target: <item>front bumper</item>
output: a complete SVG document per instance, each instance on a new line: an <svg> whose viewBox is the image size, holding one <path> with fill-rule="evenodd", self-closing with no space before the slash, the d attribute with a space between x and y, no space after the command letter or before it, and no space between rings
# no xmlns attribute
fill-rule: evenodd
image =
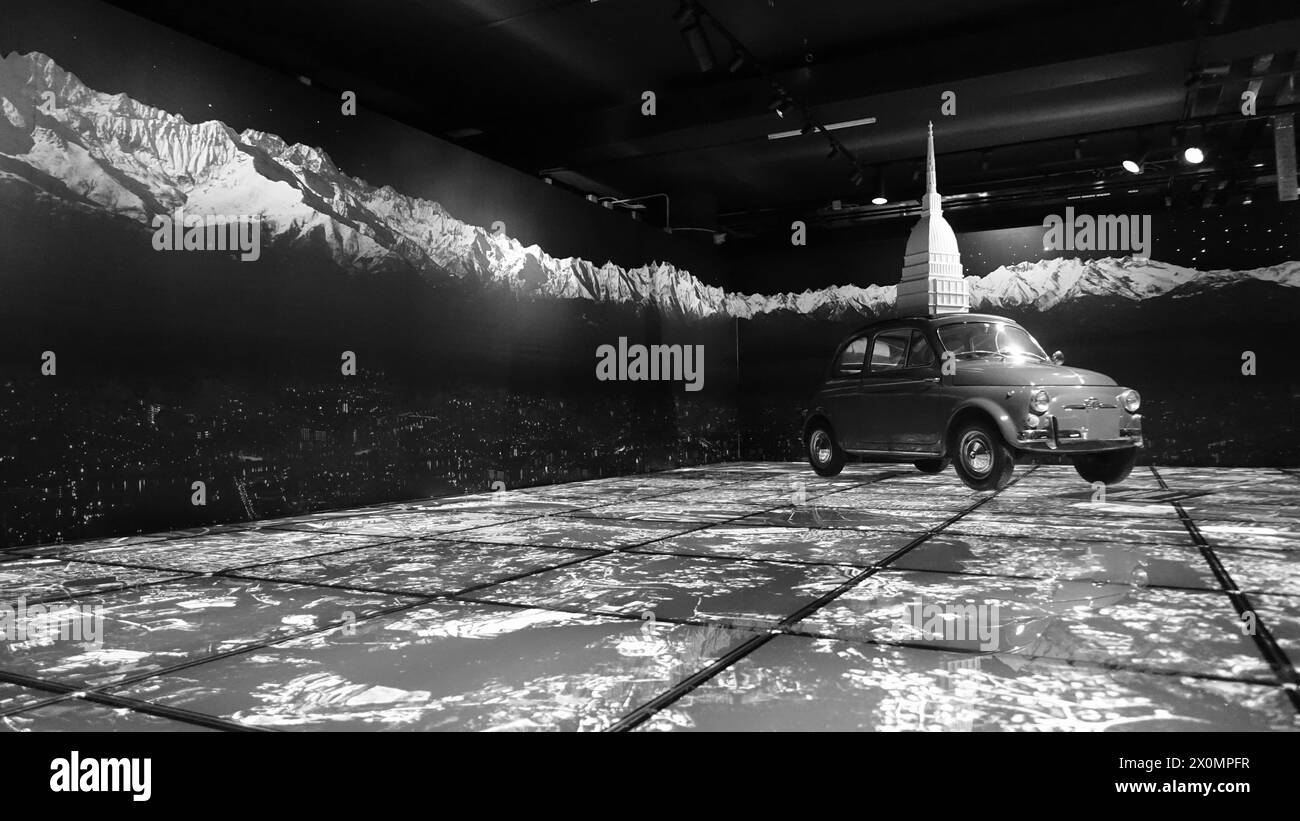
<svg viewBox="0 0 1300 821"><path fill-rule="evenodd" d="M1016 448L1027 451L1046 453L1085 453L1110 451L1143 446L1142 415L1113 410L1105 413L1071 414L1063 417L1052 413L1039 417L1035 427L1022 427L1017 434Z"/></svg>

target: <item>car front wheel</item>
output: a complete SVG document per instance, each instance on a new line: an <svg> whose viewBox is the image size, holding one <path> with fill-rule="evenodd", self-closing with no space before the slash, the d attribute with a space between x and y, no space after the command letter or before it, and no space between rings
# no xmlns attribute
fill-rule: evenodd
<svg viewBox="0 0 1300 821"><path fill-rule="evenodd" d="M1078 455L1074 459L1074 465L1081 478L1090 483L1101 482L1107 485L1114 485L1123 482L1129 475L1136 462L1138 448L1130 447L1122 450Z"/></svg>
<svg viewBox="0 0 1300 821"><path fill-rule="evenodd" d="M1014 452L1006 445L998 431L991 424L981 421L973 421L965 424L957 431L953 441L953 464L958 475L967 486L976 491L998 490L1006 486L1010 481L1014 468Z"/></svg>
<svg viewBox="0 0 1300 821"><path fill-rule="evenodd" d="M840 473L847 459L836 443L831 429L824 423L818 423L809 429L806 440L806 448L810 464L818 476L831 477Z"/></svg>

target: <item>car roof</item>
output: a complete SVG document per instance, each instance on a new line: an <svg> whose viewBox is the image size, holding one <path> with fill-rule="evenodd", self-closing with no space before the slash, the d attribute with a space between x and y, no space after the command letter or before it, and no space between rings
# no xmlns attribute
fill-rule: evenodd
<svg viewBox="0 0 1300 821"><path fill-rule="evenodd" d="M884 318L859 328L851 335L856 337L866 332L876 330L884 330L891 326L904 327L914 327L920 324L936 327L967 322L1002 322L1019 325L1016 321L1002 316L979 313L956 313L935 316L919 315Z"/></svg>

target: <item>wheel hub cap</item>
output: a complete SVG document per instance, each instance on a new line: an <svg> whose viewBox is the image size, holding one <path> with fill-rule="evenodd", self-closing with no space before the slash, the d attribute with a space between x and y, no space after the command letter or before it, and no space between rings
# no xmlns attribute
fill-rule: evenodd
<svg viewBox="0 0 1300 821"><path fill-rule="evenodd" d="M831 459L831 445L829 437L824 431L816 431L811 438L810 443L810 449L813 459L820 465L828 464Z"/></svg>
<svg viewBox="0 0 1300 821"><path fill-rule="evenodd" d="M963 440L961 450L964 464L971 473L980 476L988 474L992 468L993 462L993 456L990 444L986 437L978 433L970 433Z"/></svg>

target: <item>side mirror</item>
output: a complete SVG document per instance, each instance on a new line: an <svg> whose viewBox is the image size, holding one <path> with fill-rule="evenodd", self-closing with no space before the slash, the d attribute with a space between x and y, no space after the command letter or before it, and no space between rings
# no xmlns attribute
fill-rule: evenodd
<svg viewBox="0 0 1300 821"><path fill-rule="evenodd" d="M1051 359L1054 364L1059 365L1063 365L1065 362L1065 358L1063 354L1059 349L1052 354Z"/></svg>

